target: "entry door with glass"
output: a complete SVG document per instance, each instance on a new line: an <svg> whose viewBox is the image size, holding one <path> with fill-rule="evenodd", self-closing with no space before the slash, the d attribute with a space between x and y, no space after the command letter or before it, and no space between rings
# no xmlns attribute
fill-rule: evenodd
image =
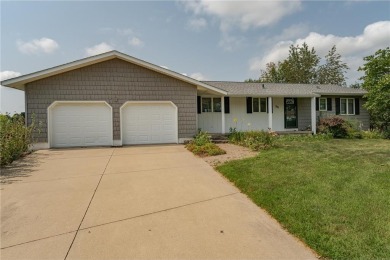
<svg viewBox="0 0 390 260"><path fill-rule="evenodd" d="M297 98L285 98L284 101L284 117L285 127L286 129L291 128L298 128L298 123Z"/></svg>

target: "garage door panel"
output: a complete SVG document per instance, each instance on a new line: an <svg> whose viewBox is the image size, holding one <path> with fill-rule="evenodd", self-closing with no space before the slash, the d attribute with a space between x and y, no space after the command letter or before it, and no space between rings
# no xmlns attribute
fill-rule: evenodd
<svg viewBox="0 0 390 260"><path fill-rule="evenodd" d="M101 146L112 145L112 115L111 108L105 103L100 102L98 103L58 103L50 109L50 114L51 127L50 131L51 135L51 147L66 147L89 146Z"/></svg>
<svg viewBox="0 0 390 260"><path fill-rule="evenodd" d="M122 117L122 132L123 144L142 144L165 143L177 143L177 118L176 107L174 107L172 103L168 103L129 103L121 109Z"/></svg>

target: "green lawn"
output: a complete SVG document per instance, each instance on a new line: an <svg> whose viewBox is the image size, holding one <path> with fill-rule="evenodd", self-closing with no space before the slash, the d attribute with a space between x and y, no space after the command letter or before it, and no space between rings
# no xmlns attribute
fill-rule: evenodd
<svg viewBox="0 0 390 260"><path fill-rule="evenodd" d="M334 259L390 259L390 140L336 140L320 141L316 140L300 142L294 141L286 141L281 147L260 152L259 157L230 162L217 168L221 173L234 183L242 192L246 194L258 205L265 209L281 223L285 228L298 237L323 257Z"/></svg>

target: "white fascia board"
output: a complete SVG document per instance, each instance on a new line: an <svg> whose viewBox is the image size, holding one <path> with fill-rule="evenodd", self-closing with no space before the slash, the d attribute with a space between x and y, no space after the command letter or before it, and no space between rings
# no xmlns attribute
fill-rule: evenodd
<svg viewBox="0 0 390 260"><path fill-rule="evenodd" d="M326 93L315 93L321 96L363 96L367 93L333 93L330 92Z"/></svg>
<svg viewBox="0 0 390 260"><path fill-rule="evenodd" d="M226 96L233 97L303 97L320 97L320 95L318 94L312 93L314 94L307 94L303 95L303 94L298 95L293 93L289 94L263 94L259 95L251 94L243 95L233 94L229 94Z"/></svg>

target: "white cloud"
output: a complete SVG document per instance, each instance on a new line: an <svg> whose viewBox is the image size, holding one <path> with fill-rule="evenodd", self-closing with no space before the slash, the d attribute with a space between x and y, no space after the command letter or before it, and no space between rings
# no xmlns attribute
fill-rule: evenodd
<svg viewBox="0 0 390 260"><path fill-rule="evenodd" d="M354 82L362 75L354 70L363 64L363 57L372 54L378 49L387 47L389 45L390 25L390 21L380 21L366 26L362 34L355 36L347 36L343 37L330 34L324 35L314 32L310 33L305 37L287 41L279 41L262 57L255 57L250 62L250 70L255 71L260 71L261 69L265 69L265 65L270 62L276 62L285 59L288 55L289 46L292 44L297 45L297 44L302 45L305 41L310 47L314 47L318 55L322 56L326 55L333 45L336 45L338 51L351 68L348 73L349 82Z"/></svg>
<svg viewBox="0 0 390 260"><path fill-rule="evenodd" d="M129 39L129 44L134 47L142 47L144 45L143 40L142 42L139 38L135 37L131 37L133 38Z"/></svg>
<svg viewBox="0 0 390 260"><path fill-rule="evenodd" d="M190 77L194 79L199 81L206 80L208 79L201 73L198 72L190 74L189 78Z"/></svg>
<svg viewBox="0 0 390 260"><path fill-rule="evenodd" d="M49 38L42 37L44 38L39 39L35 39L27 42L21 41L22 40L17 41L17 45L20 52L27 54L36 54L42 52L47 53L51 53L55 51L55 50L59 48L59 44L54 40Z"/></svg>
<svg viewBox="0 0 390 260"><path fill-rule="evenodd" d="M238 27L244 30L251 28L262 27L270 25L275 23L285 16L301 10L301 1L296 0L292 1L266 1L258 0L241 2L243 1L216 1L200 0L198 1L182 1L183 4L186 10L192 12L196 15L207 15L218 18L220 22L220 28L222 31L226 31L232 27Z"/></svg>
<svg viewBox="0 0 390 260"><path fill-rule="evenodd" d="M114 47L104 42L101 43L96 45L85 49L85 52L86 56L92 56L96 55L110 51L114 49Z"/></svg>
<svg viewBox="0 0 390 260"><path fill-rule="evenodd" d="M6 80L12 78L20 76L21 74L20 72L10 71L1 71L0 74L0 81Z"/></svg>
<svg viewBox="0 0 390 260"><path fill-rule="evenodd" d="M189 28L190 28L196 31L199 31L204 28L207 27L207 21L206 19L201 17L202 18L193 18L189 19L188 24Z"/></svg>

